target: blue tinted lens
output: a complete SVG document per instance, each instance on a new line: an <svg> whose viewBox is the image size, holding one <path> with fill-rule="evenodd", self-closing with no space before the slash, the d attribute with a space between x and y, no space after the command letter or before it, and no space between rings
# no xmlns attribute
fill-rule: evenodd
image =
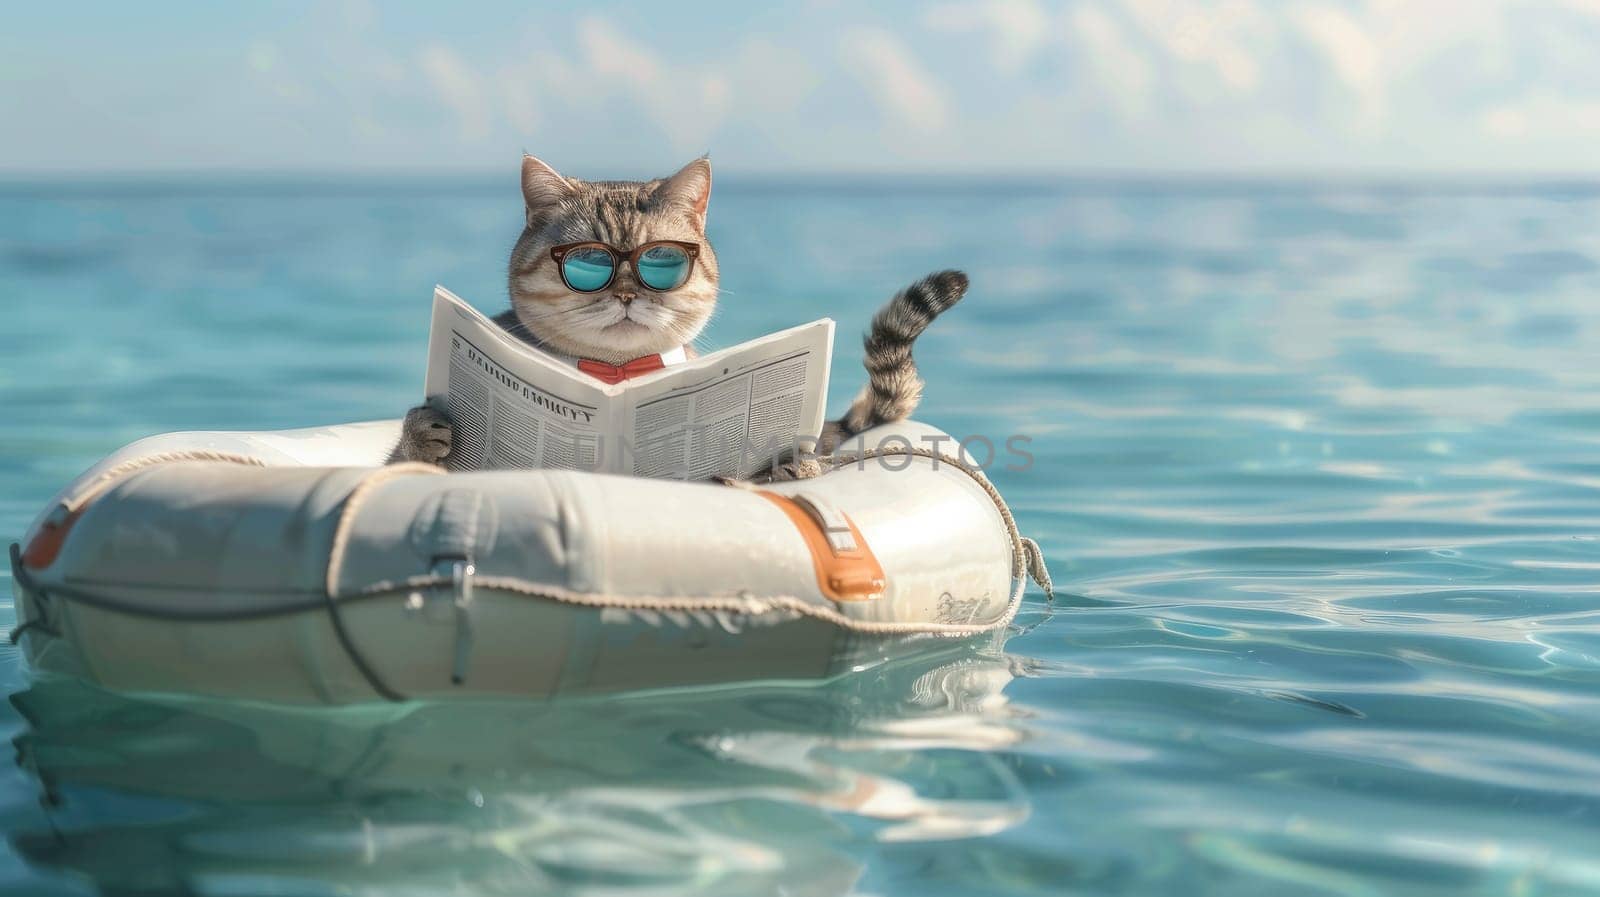
<svg viewBox="0 0 1600 897"><path fill-rule="evenodd" d="M649 249L639 257L637 275L642 283L651 289L659 291L670 290L682 285L687 278L690 268L688 255L683 249L673 246L657 246Z"/></svg>
<svg viewBox="0 0 1600 897"><path fill-rule="evenodd" d="M580 248L563 257L562 268L564 280L571 289L584 292L594 291L602 288L610 281L614 268L614 261L610 253L605 250L597 248Z"/></svg>

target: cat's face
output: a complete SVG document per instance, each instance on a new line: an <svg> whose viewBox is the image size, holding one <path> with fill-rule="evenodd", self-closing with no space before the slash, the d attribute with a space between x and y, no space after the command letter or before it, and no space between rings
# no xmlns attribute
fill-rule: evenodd
<svg viewBox="0 0 1600 897"><path fill-rule="evenodd" d="M525 228L512 253L509 268L510 299L519 321L543 344L560 353L618 363L692 343L711 318L718 295L717 259L703 232L712 177L708 159L697 159L669 178L643 182L586 182L563 177L537 158L526 156L523 161L522 185L527 215ZM620 263L613 282L599 292L579 292L568 288L550 251L553 246L588 241L605 243L625 253L644 243L663 240L687 241L701 247L689 278L678 288L655 292L641 283L631 264Z"/></svg>

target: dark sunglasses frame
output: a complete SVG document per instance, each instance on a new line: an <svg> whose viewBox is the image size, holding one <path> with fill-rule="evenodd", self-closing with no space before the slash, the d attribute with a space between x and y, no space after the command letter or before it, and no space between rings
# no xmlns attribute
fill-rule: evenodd
<svg viewBox="0 0 1600 897"><path fill-rule="evenodd" d="M684 251L688 259L688 266L682 282L669 290L683 285L693 274L694 266L701 249L697 243L671 240L659 240L643 243L629 252L624 252L608 244L598 241L585 241L558 245L551 248L551 257L556 262L564 284L573 291L587 293L599 292L606 289L614 282L623 260L628 262L641 286L654 292L664 292L648 285L638 274L638 259L650 249L661 246L672 246ZM584 248L599 248L608 252L613 260L611 275L603 285L587 290L578 289L567 281L564 265L565 257L575 251Z"/></svg>

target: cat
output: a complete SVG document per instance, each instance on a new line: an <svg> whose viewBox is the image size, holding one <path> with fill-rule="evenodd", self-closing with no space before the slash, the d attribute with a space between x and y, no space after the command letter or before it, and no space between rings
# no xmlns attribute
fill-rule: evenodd
<svg viewBox="0 0 1600 897"><path fill-rule="evenodd" d="M696 159L671 176L648 181L586 181L564 177L538 158L524 155L521 180L526 224L512 251L508 271L511 308L493 320L517 337L555 355L619 366L642 357L680 352L693 358L692 344L710 320L717 303L719 272L716 255L704 232L712 182L709 158ZM912 344L934 319L961 299L969 284L964 273L948 269L928 276L899 292L875 315L865 341L868 382L842 418L828 423L816 449L822 456L865 429L907 418L920 402L922 384L911 354ZM644 285L634 264L617 264L613 279L597 291L581 292L570 286L551 250L570 244L590 241L606 244L624 255L649 242L670 241L695 248L686 280L671 289L653 290ZM441 464L451 455L453 432L444 410L427 404L409 410L389 462L412 461ZM769 479L816 476L822 470L814 457L776 466Z"/></svg>

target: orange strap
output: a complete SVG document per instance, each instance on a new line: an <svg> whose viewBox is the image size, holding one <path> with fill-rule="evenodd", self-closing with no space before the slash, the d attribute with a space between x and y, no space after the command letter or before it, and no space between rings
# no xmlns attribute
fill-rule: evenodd
<svg viewBox="0 0 1600 897"><path fill-rule="evenodd" d="M803 538L811 554L819 586L823 594L834 601L862 601L881 597L886 588L886 579L882 567L853 521L842 514L838 515L848 527L850 547L840 549L824 528L823 523L798 501L783 495L757 490L758 494L783 510Z"/></svg>
<svg viewBox="0 0 1600 897"><path fill-rule="evenodd" d="M59 521L50 521L43 524L34 538L22 553L21 560L27 567L38 570L48 567L57 557L64 544L68 532L82 514L81 508L68 514Z"/></svg>

